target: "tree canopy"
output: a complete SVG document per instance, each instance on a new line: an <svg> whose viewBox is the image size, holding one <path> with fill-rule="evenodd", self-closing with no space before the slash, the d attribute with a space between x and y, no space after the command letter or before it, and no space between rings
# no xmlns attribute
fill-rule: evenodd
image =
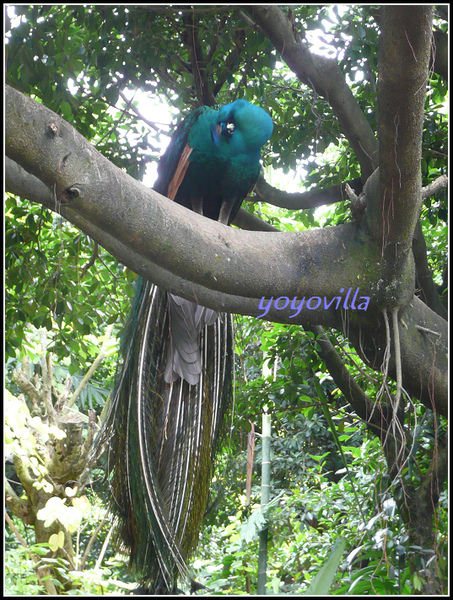
<svg viewBox="0 0 453 600"><path fill-rule="evenodd" d="M285 385L300 400L304 385L322 369L348 408L380 442L391 482L403 479L413 457L420 418L437 432L421 451L426 461L415 479L406 479L396 500L413 543L434 549L433 516L446 479L447 441L441 425L448 412L447 243L447 6L377 6L362 5L240 6L18 5L8 10L6 111L6 348L12 366L30 344L30 331L52 331L50 349L74 376L97 355L96 341L114 323L119 331L127 313L136 273L165 289L215 309L245 316L238 327L248 344L240 353L248 400L257 412L264 399L259 396L256 351L263 361L273 357L280 373L269 388L281 410ZM230 229L172 203L142 183L152 170L174 125L157 119L157 103L164 103L176 123L199 105L224 104L242 97L267 109L274 122L274 132L263 153L263 175ZM114 366L113 357L103 372L107 381ZM296 419L287 430L294 432L303 426Z"/></svg>

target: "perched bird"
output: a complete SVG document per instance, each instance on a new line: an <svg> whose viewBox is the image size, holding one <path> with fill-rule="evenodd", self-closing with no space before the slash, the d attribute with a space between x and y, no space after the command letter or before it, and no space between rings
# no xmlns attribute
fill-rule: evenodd
<svg viewBox="0 0 453 600"><path fill-rule="evenodd" d="M98 452L106 449L106 465L112 497L112 509L118 520L118 537L121 544L130 550L130 564L149 593L174 593L178 575L194 583L186 563L191 551L195 548L207 501L215 449L223 416L232 390L232 316L220 314L162 290L140 277L128 322L123 333L121 348L122 362L118 368L115 385L97 443ZM271 118L264 110L244 100L237 100L220 108L202 107L190 114L176 129L166 151L160 160L155 190L181 205L207 217L229 225L259 176L261 148L270 137L273 127Z"/></svg>

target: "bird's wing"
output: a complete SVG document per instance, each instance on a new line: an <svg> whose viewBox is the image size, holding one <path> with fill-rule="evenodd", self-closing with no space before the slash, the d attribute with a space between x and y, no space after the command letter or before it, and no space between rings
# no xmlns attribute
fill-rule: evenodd
<svg viewBox="0 0 453 600"><path fill-rule="evenodd" d="M169 184L167 193L167 197L174 200L186 173L188 167L190 163L189 159L191 154L193 150L187 143L183 150L179 161L174 174Z"/></svg>
<svg viewBox="0 0 453 600"><path fill-rule="evenodd" d="M153 189L159 193L166 196L169 194L170 187L172 187L173 197L174 198L187 170L190 153L187 149L189 132L199 118L209 107L200 107L180 123L175 130L166 151L160 159L158 169L158 176ZM176 186L176 180L179 182Z"/></svg>

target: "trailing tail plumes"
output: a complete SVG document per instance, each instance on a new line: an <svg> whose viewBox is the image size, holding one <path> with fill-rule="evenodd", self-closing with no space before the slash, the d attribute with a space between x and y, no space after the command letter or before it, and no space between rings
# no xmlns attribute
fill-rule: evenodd
<svg viewBox="0 0 453 600"><path fill-rule="evenodd" d="M169 330L168 295L150 283L139 279L132 313L123 338L123 361L104 425L103 437L108 446L107 465L110 475L113 511L119 518L119 539L131 552L130 561L144 583L154 590L159 586L160 593L173 590L177 573L190 578L185 559L195 546L207 499L214 450L222 415L231 386L231 359L232 339L231 320L223 314L212 327L205 326L200 339L201 372L197 386L179 378L169 385L163 376L172 342Z"/></svg>
<svg viewBox="0 0 453 600"><path fill-rule="evenodd" d="M122 361L97 445L99 452L105 449L112 500L111 505L119 523L118 531L119 541L130 550L130 562L142 583L152 593L174 593L178 575L193 582L186 562L197 541L207 501L215 449L223 416L232 390L232 367L233 337L231 316L213 311L161 290L149 282L139 279L131 313L122 338ZM180 204L210 218L229 224L258 178L260 150L272 133L272 121L265 111L243 100L238 100L219 109L203 107L193 112L177 127L166 152L161 159L155 189Z"/></svg>

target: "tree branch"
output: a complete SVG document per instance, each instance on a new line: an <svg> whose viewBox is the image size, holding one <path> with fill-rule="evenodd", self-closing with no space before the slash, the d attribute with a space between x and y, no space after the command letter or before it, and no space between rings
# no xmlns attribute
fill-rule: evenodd
<svg viewBox="0 0 453 600"><path fill-rule="evenodd" d="M429 308L415 295L409 305L399 312L399 330L401 351L403 386L407 392L417 398L430 409L443 415L448 416L448 376L440 377L441 373L448 374L448 322ZM375 323L369 327L359 323L346 322L343 330L368 366L379 371L383 362L383 354L387 341L382 319L377 319ZM388 367L388 376L396 380L396 363L392 355Z"/></svg>
<svg viewBox="0 0 453 600"><path fill-rule="evenodd" d="M440 190L445 189L448 185L448 178L446 175L442 175L422 189L422 198L423 200L434 195L440 191Z"/></svg>
<svg viewBox="0 0 453 600"><path fill-rule="evenodd" d="M345 188L348 183L358 194L362 191L362 186L361 179L359 178L335 185L325 189L318 189L301 193L289 193L273 187L267 183L261 174L254 191L258 197L257 200L266 202L275 206L292 210L299 210L313 208L320 206L329 205L347 199Z"/></svg>
<svg viewBox="0 0 453 600"><path fill-rule="evenodd" d="M258 217L247 212L244 208L240 208L237 214L232 223L234 225L241 229L252 231L272 231L276 232L280 230L265 221L262 220Z"/></svg>
<svg viewBox="0 0 453 600"><path fill-rule="evenodd" d="M102 361L104 357L107 350L110 339L113 329L113 323L107 327L104 340L101 348L98 355L81 381L79 385L72 396L66 404L66 408L72 407L76 401L78 397L85 387Z"/></svg>
<svg viewBox="0 0 453 600"><path fill-rule="evenodd" d="M188 14L183 14L182 18L185 29L185 33L184 40L189 49L191 58L192 74L195 86L196 94L200 105L206 105L211 106L215 105L215 98L212 90L213 86L212 78L212 74L208 68L208 63L204 55L198 36L195 19L195 11Z"/></svg>
<svg viewBox="0 0 453 600"><path fill-rule="evenodd" d="M246 8L256 23L260 25L290 69L297 75L299 79L327 100L339 121L343 131L349 141L361 167L363 182L367 179L376 168L377 150L377 143L373 132L364 114L353 95L335 61L310 53L309 49L295 34L290 20L280 7L275 5L260 5Z"/></svg>
<svg viewBox="0 0 453 600"><path fill-rule="evenodd" d="M351 223L328 229L316 229L300 233L271 233L239 231L202 217L170 201L144 186L114 166L67 123L47 108L11 88L7 88L7 155L49 187L56 197L46 204L85 231L131 269L171 291L210 306L214 302L207 289L229 295L233 288L237 297L254 299L255 307L253 314L261 314L257 307L260 297L335 295L340 288L355 287L360 280L364 288L370 275L369 268L364 278L365 249L353 233L355 226ZM369 246L369 262L373 262L374 249ZM95 235L96 229L103 232L103 242ZM198 284L196 296L190 291L194 283ZM168 272L179 278L175 289L176 278L168 277ZM305 316L311 320L309 309Z"/></svg>
<svg viewBox="0 0 453 600"><path fill-rule="evenodd" d="M233 313L263 316L262 300L270 299L265 319L278 322L335 327L349 334L356 332L356 348L360 348L362 330L379 347L379 316L383 307L406 306L405 320L411 323L401 342L402 350L412 357L412 343L419 353L413 357L419 371L403 368L403 385L431 406L434 401L438 411L445 415L447 402L445 353L448 336L446 323L411 295L413 288L402 277L401 288L388 284L383 276L381 260L376 261L376 248L367 238L367 232L354 223L297 233L241 231L204 218L170 201L136 181L110 163L66 122L44 106L7 86L6 93L6 155L26 169L27 175L20 175L17 182L11 181L10 174L21 170L13 162L11 171L7 168L7 189L19 194L21 185L30 193L36 191L40 202L63 216L87 233L128 267L165 289L208 307ZM367 312L359 315L333 307L312 310L305 304L298 310L280 310L272 301L281 297L300 302L311 297L329 300L349 289L360 289L360 295L371 297ZM436 342L436 351L427 358L426 340L419 347L420 335L417 325L442 334ZM374 194L373 182L376 178L371 178L369 194ZM381 368L378 360L373 368Z"/></svg>
<svg viewBox="0 0 453 600"><path fill-rule="evenodd" d="M370 430L381 439L383 440L391 422L391 411L386 411L386 407L377 403L373 403L349 372L341 358L322 327L316 326L308 329L314 333L316 337L316 341L320 348L319 354L323 359L333 379L358 416L364 421Z"/></svg>
<svg viewBox="0 0 453 600"><path fill-rule="evenodd" d="M387 5L382 7L382 30L379 53L378 117L380 191L381 200L369 211L369 222L377 239L381 238L384 256L401 261L410 252L413 234L419 215L422 198L420 164L421 158L425 95L431 47L433 6L423 5Z"/></svg>
<svg viewBox="0 0 453 600"><path fill-rule="evenodd" d="M433 54L434 62L433 66L434 72L440 75L448 81L449 48L448 40L448 36L443 30L437 30L434 32L433 45Z"/></svg>
<svg viewBox="0 0 453 600"><path fill-rule="evenodd" d="M417 287L421 292L422 300L433 310L447 320L449 314L440 301L438 292L432 277L432 274L428 264L427 255L427 250L420 222L419 220L416 226L412 245L416 268L416 275Z"/></svg>
<svg viewBox="0 0 453 600"><path fill-rule="evenodd" d="M33 523L34 516L32 515L31 506L29 500L25 498L23 499L18 496L13 489L8 480L5 480L5 505L10 509L13 514L21 519L24 523L31 524Z"/></svg>

